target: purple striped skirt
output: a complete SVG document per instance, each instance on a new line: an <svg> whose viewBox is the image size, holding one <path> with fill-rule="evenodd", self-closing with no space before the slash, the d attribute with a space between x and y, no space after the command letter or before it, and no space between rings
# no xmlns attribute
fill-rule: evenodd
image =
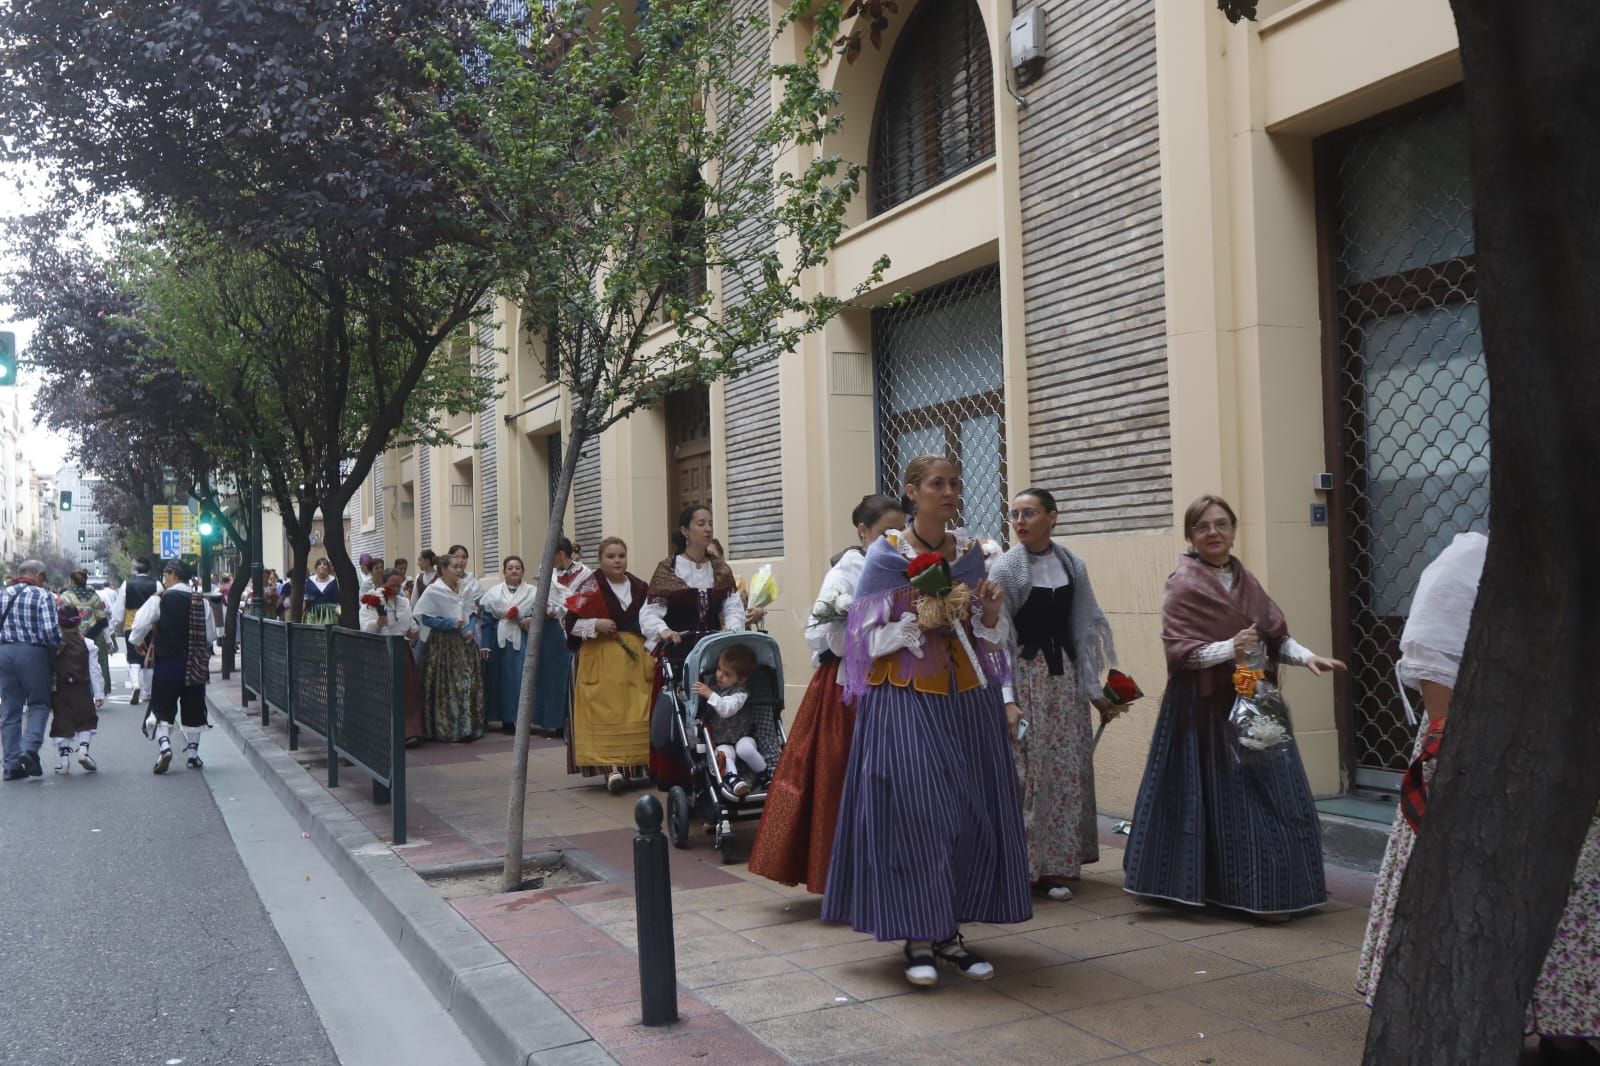
<svg viewBox="0 0 1600 1066"><path fill-rule="evenodd" d="M825 921L848 923L881 941L950 939L961 922L1011 923L1028 920L1032 911L1019 785L997 684L949 696L931 695L885 683L868 690L860 701L822 910Z"/></svg>

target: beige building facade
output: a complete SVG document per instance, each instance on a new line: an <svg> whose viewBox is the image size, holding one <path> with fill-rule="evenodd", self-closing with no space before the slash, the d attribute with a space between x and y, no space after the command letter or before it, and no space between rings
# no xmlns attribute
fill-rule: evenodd
<svg viewBox="0 0 1600 1066"><path fill-rule="evenodd" d="M782 644L796 700L807 675L801 628L829 559L854 538L848 514L863 494L896 486L901 465L921 450L954 454L964 468L966 524L1003 537L1007 493L1036 483L1062 501L1061 540L1087 559L1100 601L1113 618L1122 662L1152 697L1109 729L1095 757L1101 808L1131 812L1165 674L1159 636L1163 582L1183 544L1182 514L1190 498L1213 491L1232 499L1243 522L1237 551L1284 607L1296 637L1319 652L1350 658L1353 673L1332 683L1296 673L1286 687L1311 781L1318 795L1392 786L1407 737L1392 682L1394 645L1417 571L1453 532L1486 522L1486 398L1473 295L1470 206L1453 25L1446 0L1262 2L1259 23L1230 27L1209 0L1138 0L1115 6L1036 0L1046 28L1042 70L1013 72L1008 39L1014 7L998 0L905 0L881 47L829 71L846 117L834 149L871 167L848 234L810 284L845 290L885 253L894 265L870 304L907 290L909 305L847 312L791 354L613 427L582 458L565 529L592 554L601 535L623 536L642 577L666 554L671 517L686 500L706 500L737 572L771 564L783 592L768 626ZM465 543L478 574L495 574L506 554L538 555L569 401L545 372L541 332L505 305L475 350L507 380L495 406L452 424L453 446L389 452L347 515L353 551L393 558Z"/></svg>

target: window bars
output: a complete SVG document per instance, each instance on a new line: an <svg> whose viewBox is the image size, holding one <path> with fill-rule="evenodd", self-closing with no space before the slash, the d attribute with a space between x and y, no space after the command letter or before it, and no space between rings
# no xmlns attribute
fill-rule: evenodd
<svg viewBox="0 0 1600 1066"><path fill-rule="evenodd" d="M888 63L873 133L871 164L871 214L882 213L994 155L994 106L989 41L975 0L925 0L910 15Z"/></svg>
<svg viewBox="0 0 1600 1066"><path fill-rule="evenodd" d="M1336 438L1341 475L1335 506L1345 602L1356 783L1392 789L1408 762L1416 731L1405 718L1395 678L1398 643L1421 571L1461 531L1487 529L1489 493L1488 389L1476 299L1475 251L1465 112L1459 101L1333 138L1325 145L1324 177L1337 318L1333 389L1337 398Z"/></svg>
<svg viewBox="0 0 1600 1066"><path fill-rule="evenodd" d="M905 465L919 454L946 455L957 461L963 481L962 524L973 532L1003 540L1007 532L1003 515L1007 498L1006 447L999 268L991 265L920 293L908 306L872 313L880 486L890 495L900 495Z"/></svg>

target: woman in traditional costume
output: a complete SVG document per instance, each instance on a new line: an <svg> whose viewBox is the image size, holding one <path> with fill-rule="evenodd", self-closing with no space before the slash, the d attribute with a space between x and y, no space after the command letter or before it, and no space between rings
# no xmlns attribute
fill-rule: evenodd
<svg viewBox="0 0 1600 1066"><path fill-rule="evenodd" d="M620 538L610 537L601 542L598 549L599 572L586 577L567 599L566 626L575 657L571 717L567 732L568 772L590 777L605 773L607 789L616 795L644 772L649 757L649 713L654 663L645 651L639 618L647 596L646 584L628 571L628 548Z"/></svg>
<svg viewBox="0 0 1600 1066"><path fill-rule="evenodd" d="M1277 662L1305 666L1315 675L1346 668L1342 662L1315 655L1290 637L1283 614L1258 581L1232 554L1238 518L1221 498L1207 494L1188 506L1184 533L1192 547L1166 582L1162 637L1170 676L1151 744L1124 861L1127 892L1197 906L1214 903L1275 921L1326 902L1319 820L1299 753L1292 739L1271 749L1269 757L1241 759L1228 717L1237 694L1232 678L1236 658L1266 645L1269 677L1275 676Z"/></svg>
<svg viewBox="0 0 1600 1066"><path fill-rule="evenodd" d="M363 632L402 637L413 646L421 633L414 617L411 603L403 591L403 577L395 568L380 572L376 586L362 596L359 617L360 628ZM420 673L409 647L405 656L406 686L405 742L408 746L417 744L424 736Z"/></svg>
<svg viewBox="0 0 1600 1066"><path fill-rule="evenodd" d="M1054 900L1069 900L1083 865L1098 861L1098 831L1093 768L1092 706L1107 711L1112 705L1102 694L1103 675L1116 661L1111 628L1096 599L1083 560L1052 540L1058 513L1052 493L1032 487L1014 497L1009 516L1018 542L990 566L990 578L1004 592L1004 613L1010 623L1011 683L1003 692L1014 737L1018 721L1025 717L1030 726L1015 745L1023 784L1022 811L1028 837L1029 875L1035 890Z"/></svg>
<svg viewBox="0 0 1600 1066"><path fill-rule="evenodd" d="M534 732L547 737L563 737L569 711L571 669L571 653L568 646L568 635L562 621L565 615L565 603L570 593L593 572L574 558L575 549L570 539L563 537L559 540L553 562L551 590L545 610L549 619L543 630L534 694L535 714Z"/></svg>
<svg viewBox="0 0 1600 1066"><path fill-rule="evenodd" d="M110 612L105 602L95 590L88 586L88 573L80 568L70 573L68 587L63 590L60 599L78 608L81 620L80 632L92 645L102 681L102 691L110 691L110 677L109 656L111 648L108 637ZM224 592L223 601L228 598Z"/></svg>
<svg viewBox="0 0 1600 1066"><path fill-rule="evenodd" d="M420 639L423 650L422 685L424 724L429 738L464 743L478 739L484 732L483 674L473 632L472 613L461 591L466 574L464 556L450 556L438 579L427 587L413 609L421 628Z"/></svg>
<svg viewBox="0 0 1600 1066"><path fill-rule="evenodd" d="M844 700L839 670L846 643L846 614L862 572L867 549L888 530L902 527L905 519L898 500L881 494L864 497L851 516L860 542L842 553L823 580L805 632L807 644L813 649L814 674L797 712L768 794L748 863L749 870L789 886L804 882L811 893L824 892L855 719L855 708Z"/></svg>
<svg viewBox="0 0 1600 1066"><path fill-rule="evenodd" d="M845 923L882 941L903 940L907 980L920 987L936 984L940 965L980 981L994 976L994 966L964 946L958 931L961 922L1013 923L1032 916L1018 784L1000 692L1008 677L1000 591L985 580L982 548L966 531L945 529L960 505L956 465L942 456L920 456L908 465L904 482L913 520L903 532L890 532L870 547L849 615L844 661L845 698L856 701L857 715L822 908L823 920ZM950 589L931 592L922 574L947 570Z"/></svg>
<svg viewBox="0 0 1600 1066"><path fill-rule="evenodd" d="M531 614L535 599L535 586L524 581L525 567L521 556L511 555L502 562L502 582L484 592L479 599L479 645L487 656L485 696L487 720L507 733L515 733L525 657L525 636L531 625ZM534 729L545 732L559 731L565 707L549 707L536 700L534 708ZM556 624L547 624L546 629L560 629Z"/></svg>
<svg viewBox="0 0 1600 1066"><path fill-rule="evenodd" d="M338 583L328 559L324 557L316 560L313 574L306 579L303 589L303 621L307 624L335 625L339 622L340 606L340 595Z"/></svg>
<svg viewBox="0 0 1600 1066"><path fill-rule="evenodd" d="M1376 995L1403 877L1426 811L1426 793L1434 775L1486 555L1489 538L1479 533L1461 533L1422 573L1400 641L1399 676L1406 686L1421 691L1426 716L1419 729L1400 805L1376 883L1365 940L1359 958L1356 987L1370 1005ZM1564 910L1525 1015L1525 1032L1540 1034L1541 1060L1554 1064L1600 1063L1600 1055L1583 1040L1600 1038L1600 832L1600 813L1597 809L1582 849Z"/></svg>
<svg viewBox="0 0 1600 1066"><path fill-rule="evenodd" d="M673 538L675 554L659 563L648 585L648 597L639 617L648 652L665 654L679 663L709 630L743 631L747 622L732 570L708 552L714 536L711 511L702 505L692 505L681 511ZM661 692L659 675L652 698L651 772L660 788L684 783L682 761L672 749L671 709Z"/></svg>

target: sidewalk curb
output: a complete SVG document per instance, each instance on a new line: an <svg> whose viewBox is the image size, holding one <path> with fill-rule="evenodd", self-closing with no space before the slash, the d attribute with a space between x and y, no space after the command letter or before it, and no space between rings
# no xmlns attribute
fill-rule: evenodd
<svg viewBox="0 0 1600 1066"><path fill-rule="evenodd" d="M206 698L214 720L219 723L377 922L490 1066L599 1066L616 1062L591 1036L434 891L393 850L341 804L229 698L209 689Z"/></svg>

